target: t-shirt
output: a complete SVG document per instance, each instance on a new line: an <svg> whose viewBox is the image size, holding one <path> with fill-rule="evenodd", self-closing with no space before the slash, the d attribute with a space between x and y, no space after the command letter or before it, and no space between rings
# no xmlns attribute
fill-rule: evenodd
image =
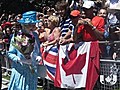
<svg viewBox="0 0 120 90"><path fill-rule="evenodd" d="M95 36L94 32L92 31L92 27L87 25L80 25L78 28L77 33L82 33L83 37L82 35L83 41L96 41L97 39ZM97 29L98 30L102 32L104 32L104 18L97 16L96 16L92 19L92 23Z"/></svg>
<svg viewBox="0 0 120 90"><path fill-rule="evenodd" d="M119 6L120 4L120 0L107 0L105 4L107 7L108 5L109 10L110 9L120 8Z"/></svg>
<svg viewBox="0 0 120 90"><path fill-rule="evenodd" d="M70 29L71 29L73 33L74 29L74 27L70 18L66 19L66 20L61 22L60 24L61 30L61 34L63 38L69 30Z"/></svg>

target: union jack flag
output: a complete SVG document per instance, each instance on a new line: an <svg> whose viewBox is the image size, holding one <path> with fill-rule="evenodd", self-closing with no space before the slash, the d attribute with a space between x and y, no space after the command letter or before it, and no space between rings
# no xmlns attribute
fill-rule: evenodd
<svg viewBox="0 0 120 90"><path fill-rule="evenodd" d="M58 56L58 49L57 45L51 45L43 48L41 48L43 61L44 61L44 65L45 65L47 70L47 74L46 79L48 79L54 81L55 77L56 67L56 63L58 59L57 60Z"/></svg>

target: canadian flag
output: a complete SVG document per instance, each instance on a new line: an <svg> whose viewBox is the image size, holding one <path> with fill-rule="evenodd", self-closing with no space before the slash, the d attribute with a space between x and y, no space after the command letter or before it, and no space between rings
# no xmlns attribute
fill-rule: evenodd
<svg viewBox="0 0 120 90"><path fill-rule="evenodd" d="M56 67L56 72L54 84L55 87L66 88L74 89L77 88L86 88L86 90L93 90L95 84L98 78L99 74L99 46L97 41L93 42L80 42L77 44L69 43L71 44L64 45L60 45L59 52L59 56L58 61Z"/></svg>

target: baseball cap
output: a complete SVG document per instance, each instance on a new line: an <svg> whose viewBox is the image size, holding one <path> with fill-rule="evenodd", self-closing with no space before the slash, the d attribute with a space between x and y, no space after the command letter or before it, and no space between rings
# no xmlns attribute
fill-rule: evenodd
<svg viewBox="0 0 120 90"><path fill-rule="evenodd" d="M87 8L88 9L92 7L95 7L95 5L94 1L85 1L83 4L83 8Z"/></svg>
<svg viewBox="0 0 120 90"><path fill-rule="evenodd" d="M78 10L75 10L71 11L70 15L74 17L76 17L80 15L80 11Z"/></svg>

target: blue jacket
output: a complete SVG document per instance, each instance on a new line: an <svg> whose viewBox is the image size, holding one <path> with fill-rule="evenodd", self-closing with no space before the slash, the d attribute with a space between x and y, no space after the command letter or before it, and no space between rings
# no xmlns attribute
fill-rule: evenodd
<svg viewBox="0 0 120 90"><path fill-rule="evenodd" d="M7 54L9 59L12 60L12 72L10 81L9 85L8 90L37 90L37 80L38 76L37 69L38 65L35 63L37 62L36 59L37 56L41 56L40 49L40 44L37 33L33 32L33 34L35 38L35 43L32 56L32 65L22 64L24 63L18 62L18 58L20 58L20 60L25 60L25 59L24 55L11 44L10 43L10 47L9 50ZM11 42L14 41L14 34L11 40ZM33 69L34 72L32 72ZM31 69L32 66L32 70Z"/></svg>

